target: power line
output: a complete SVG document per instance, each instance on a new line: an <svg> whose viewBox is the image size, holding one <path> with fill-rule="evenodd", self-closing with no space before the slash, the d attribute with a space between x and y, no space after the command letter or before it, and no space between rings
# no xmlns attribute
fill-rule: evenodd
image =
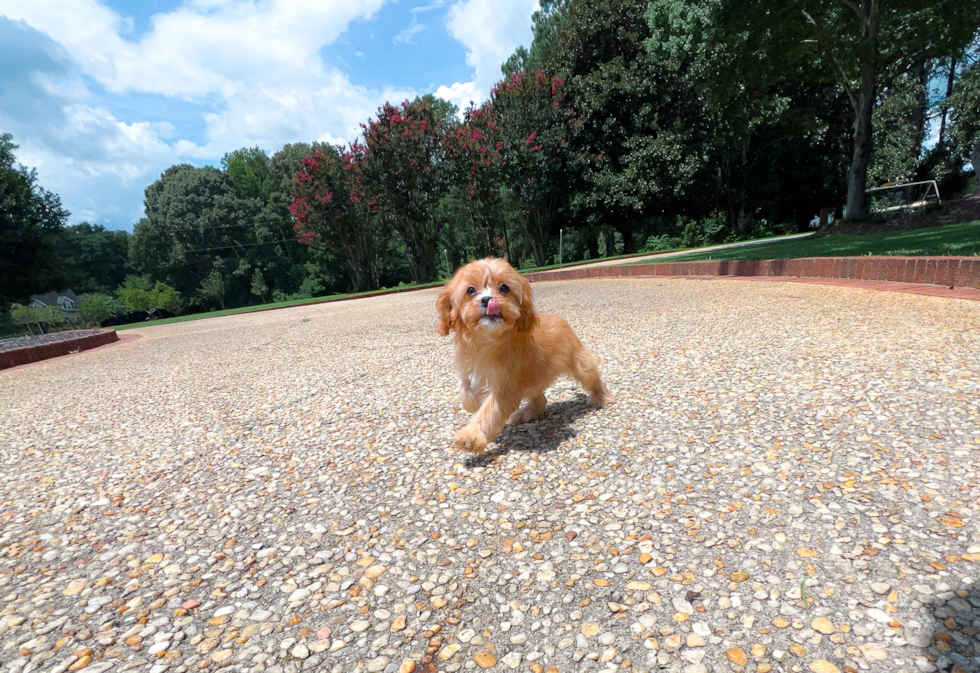
<svg viewBox="0 0 980 673"><path fill-rule="evenodd" d="M257 224L277 224L288 225L292 224L290 220L267 219L255 219L248 223L199 227L193 227L173 228L163 229L164 232L191 231L204 231L248 227ZM96 234L115 234L124 230L118 230L114 231L108 230L90 232L89 234L73 233L68 236L68 238L84 238ZM123 232L130 236L135 235L128 232Z"/></svg>
<svg viewBox="0 0 980 673"><path fill-rule="evenodd" d="M294 240L281 239L283 240L278 240L223 246L219 246L207 248L193 248L180 251L182 253L194 253L228 249L234 249L267 245L280 244L287 244L291 241L299 244ZM119 259L119 257L111 258L96 258L84 260L73 260L78 263L88 263L100 261L114 261ZM189 264L192 262L187 261L183 262L176 262L170 265L185 264Z"/></svg>

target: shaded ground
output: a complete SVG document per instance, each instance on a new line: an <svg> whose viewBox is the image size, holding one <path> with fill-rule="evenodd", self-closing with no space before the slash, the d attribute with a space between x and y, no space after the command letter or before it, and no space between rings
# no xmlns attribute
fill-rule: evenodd
<svg viewBox="0 0 980 673"><path fill-rule="evenodd" d="M435 290L142 329L141 340L0 375L0 671L185 671L228 666L237 671L561 671L974 671L980 669L980 528L980 305L951 300L810 285L635 279L535 284L540 309L562 313L598 356L617 403L601 411L588 410L574 384L563 380L548 393L552 406L540 422L506 430L487 461L473 468L449 448L453 430L465 422L450 373L451 344L433 335Z"/></svg>

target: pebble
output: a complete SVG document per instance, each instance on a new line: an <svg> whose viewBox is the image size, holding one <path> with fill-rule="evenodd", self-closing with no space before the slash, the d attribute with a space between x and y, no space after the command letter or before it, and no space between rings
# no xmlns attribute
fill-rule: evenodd
<svg viewBox="0 0 980 673"><path fill-rule="evenodd" d="M840 669L832 663L824 659L817 659L809 662L808 669L813 673L840 673Z"/></svg>
<svg viewBox="0 0 980 673"><path fill-rule="evenodd" d="M0 645L10 672L75 669L172 673L228 667L257 673L517 669L540 673L578 670L705 671L722 663L756 673L879 667L924 671L951 669L963 643L975 642L980 612L976 604L975 475L980 467L979 306L953 300L803 284L657 278L534 284L536 305L564 316L596 355L617 401L603 410L589 410L575 381L559 380L548 392L549 408L536 422L506 428L488 456L475 462L450 449L451 434L464 423L451 372L452 344L432 334L434 290L137 329L140 341L9 372L1 378L0 485L7 507L0 512Z"/></svg>
<svg viewBox="0 0 980 673"><path fill-rule="evenodd" d="M816 617L811 623L811 628L823 634L829 635L835 631L835 627L831 621L825 617Z"/></svg>
<svg viewBox="0 0 980 673"><path fill-rule="evenodd" d="M388 657L380 656L370 660L367 664L366 669L369 673L379 673L384 671L390 660Z"/></svg>

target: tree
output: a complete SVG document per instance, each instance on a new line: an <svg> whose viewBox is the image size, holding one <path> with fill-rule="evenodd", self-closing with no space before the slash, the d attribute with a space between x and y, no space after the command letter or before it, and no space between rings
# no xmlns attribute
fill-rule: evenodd
<svg viewBox="0 0 980 673"><path fill-rule="evenodd" d="M560 215L567 206L578 175L578 160L570 144L570 135L576 122L575 113L564 98L562 79L539 71L535 73L518 73L497 84L491 94L490 107L499 131L502 174L520 210L525 232L530 242L534 259L539 266L547 262L550 236L556 231Z"/></svg>
<svg viewBox="0 0 980 673"><path fill-rule="evenodd" d="M145 277L131 275L126 277L122 286L118 292L119 298L130 312L145 312L152 315L159 310L164 310L170 313L178 313L182 307L182 299L179 293L173 288L159 281L154 283Z"/></svg>
<svg viewBox="0 0 980 673"><path fill-rule="evenodd" d="M36 172L15 164L15 151L18 147L10 134L0 134L0 312L5 312L10 301L25 301L32 294L57 289L65 289L64 267L56 254L69 213L62 205L58 196L37 185Z"/></svg>
<svg viewBox="0 0 980 673"><path fill-rule="evenodd" d="M949 100L951 115L950 137L953 149L962 156L969 159L973 167L976 180L976 188L974 194L980 195L980 59L963 71Z"/></svg>
<svg viewBox="0 0 980 673"><path fill-rule="evenodd" d="M88 293L80 296L80 305L78 311L79 316L88 324L92 323L99 325L106 320L126 313L126 306L121 302L107 294L99 293Z"/></svg>
<svg viewBox="0 0 980 673"><path fill-rule="evenodd" d="M266 296L269 294L269 289L264 277L260 269L256 268L254 271L251 282L251 293L256 296L261 300L264 301Z"/></svg>
<svg viewBox="0 0 980 673"><path fill-rule="evenodd" d="M554 52L555 67L565 82L567 97L578 118L572 145L578 152L584 183L572 196L575 214L592 227L611 226L622 235L624 253L635 252L637 231L648 218L676 211L688 187L705 167L704 120L707 116L703 100L693 88L691 78L678 77L678 71L654 59L645 48L651 31L644 15L646 0L604 0L571 4L565 20L563 39Z"/></svg>
<svg viewBox="0 0 980 673"><path fill-rule="evenodd" d="M213 269L209 275L202 280L198 292L198 296L207 304L217 304L222 311L225 308L224 301L226 289L221 272L217 269Z"/></svg>
<svg viewBox="0 0 980 673"><path fill-rule="evenodd" d="M66 227L63 236L57 243L55 255L62 261L65 286L80 294L94 292L105 293L114 291L131 271L128 259L131 235L125 231L108 231L101 225L94 225L85 222Z"/></svg>
<svg viewBox="0 0 980 673"><path fill-rule="evenodd" d="M474 249L475 255L479 257L500 255L501 249L511 263L517 263L511 252L510 239L503 213L504 205L501 192L503 187L502 144L504 139L492 104L488 102L478 107L470 107L464 114L463 123L455 126L448 135L448 166L454 191L454 199L464 208L473 237L470 242Z"/></svg>
<svg viewBox="0 0 980 673"><path fill-rule="evenodd" d="M284 223L263 213L263 203L259 198L240 198L226 173L212 167L196 168L185 164L168 168L159 179L147 188L145 202L146 218L134 230L133 265L137 271L172 286L184 296L194 296L204 280L216 267L228 270L224 281L227 285L225 299L234 305L246 305L251 301L250 284L253 268L280 265L289 269L290 258L285 251L296 244L292 236L280 238L288 228Z"/></svg>
<svg viewBox="0 0 980 673"><path fill-rule="evenodd" d="M386 102L378 111L377 118L368 122L363 131L364 157L363 179L364 199L376 199L381 216L394 228L405 248L412 280L421 283L438 278L438 242L442 227L434 216L436 205L448 191L449 183L445 162L447 118L454 109L428 95L396 107Z"/></svg>
<svg viewBox="0 0 980 673"><path fill-rule="evenodd" d="M364 186L364 174L367 161L365 145L355 142L345 152L342 148L325 145L317 146L312 155L304 158L296 175L293 188L293 199L290 210L296 221L295 230L300 242L307 245L325 245L339 250L344 258L355 292L380 287L378 268L377 198L366 193Z"/></svg>
<svg viewBox="0 0 980 673"><path fill-rule="evenodd" d="M32 308L17 305L12 309L11 316L16 324L27 327L33 333L33 325L37 325L40 334L45 334L45 325L51 330L57 330L67 322L67 316L58 306L46 306L38 308Z"/></svg>
<svg viewBox="0 0 980 673"><path fill-rule="evenodd" d="M258 199L263 202L267 201L277 186L272 171L271 161L265 152L257 147L240 149L225 154L221 162L222 166L231 182L233 188L237 196L242 199Z"/></svg>
<svg viewBox="0 0 980 673"><path fill-rule="evenodd" d="M873 115L880 87L890 85L896 78L915 71L925 60L955 55L967 44L980 20L980 6L973 0L846 0L723 0L721 21L732 41L741 40L755 49L764 63L758 71L771 75L804 58L822 67L825 77L834 77L845 89L853 111L853 152L848 177L845 217L860 218L866 213L865 194L868 172L872 159L874 130Z"/></svg>

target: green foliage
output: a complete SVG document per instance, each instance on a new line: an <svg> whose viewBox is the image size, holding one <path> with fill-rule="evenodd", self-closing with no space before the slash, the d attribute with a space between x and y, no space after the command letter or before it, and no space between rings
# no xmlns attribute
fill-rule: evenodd
<svg viewBox="0 0 980 673"><path fill-rule="evenodd" d="M980 57L975 62L963 71L948 102L951 110L950 143L953 153L970 161L974 170L975 194L980 195L980 181L976 180L980 172Z"/></svg>
<svg viewBox="0 0 980 673"><path fill-rule="evenodd" d="M534 73L518 72L493 88L488 109L499 129L499 147L502 177L514 201L534 258L539 266L548 262L551 237L557 232L560 219L567 213L580 168L580 157L573 150L570 141L576 122L574 111L565 99L562 80L540 70Z"/></svg>
<svg viewBox="0 0 980 673"><path fill-rule="evenodd" d="M304 158L294 180L293 199L290 210L296 221L296 231L300 242L308 245L329 247L341 252L355 291L379 288L379 237L383 214L378 212L377 198L366 191L364 177L368 161L364 145L355 142L347 149L325 145L316 145L312 155Z"/></svg>
<svg viewBox="0 0 980 673"><path fill-rule="evenodd" d="M80 305L78 309L78 314L85 323L89 324L93 323L97 325L108 319L127 313L126 305L109 295L100 293L88 293L80 296Z"/></svg>
<svg viewBox="0 0 980 673"><path fill-rule="evenodd" d="M213 269L208 276L203 279L198 289L198 297L207 305L218 305L223 311L226 290L223 278L221 272L217 269Z"/></svg>
<svg viewBox="0 0 980 673"><path fill-rule="evenodd" d="M118 291L119 298L128 310L132 312L144 312L152 314L161 309L171 313L177 313L181 310L183 303L180 293L173 288L159 281L151 282L148 277L131 275L126 277L125 281Z"/></svg>
<svg viewBox="0 0 980 673"><path fill-rule="evenodd" d="M47 331L55 331L65 326L68 322L66 314L58 307L48 306L36 308L27 307L18 305L12 308L10 314L15 324L26 327L34 332L34 325L41 334Z"/></svg>
<svg viewBox="0 0 980 673"><path fill-rule="evenodd" d="M265 152L258 147L241 149L225 154L221 162L223 168L227 174L236 195L242 199L258 199L264 202L268 200L276 186L270 159Z"/></svg>
<svg viewBox="0 0 980 673"><path fill-rule="evenodd" d="M269 289L264 277L260 269L256 268L254 271L251 281L251 285L250 292L261 300L263 300L269 293Z"/></svg>
<svg viewBox="0 0 980 673"><path fill-rule="evenodd" d="M399 236L405 250L412 278L416 282L426 282L438 278L438 242L443 225L433 215L439 200L448 193L451 179L445 162L447 129L453 109L426 96L396 107L386 102L378 111L377 118L368 122L363 131L363 181L355 197L366 200L368 208Z"/></svg>
<svg viewBox="0 0 980 673"><path fill-rule="evenodd" d="M58 242L56 256L63 262L64 286L80 294L90 292L108 293L115 290L131 270L128 259L131 235L124 231L109 231L102 226L83 223L66 227L63 236Z"/></svg>
<svg viewBox="0 0 980 673"><path fill-rule="evenodd" d="M875 113L874 142L875 152L868 172L869 188L891 182L903 182L913 180L920 161L915 122L913 112L919 103L921 85L914 74L908 73L896 78L890 87L882 87Z"/></svg>
<svg viewBox="0 0 980 673"><path fill-rule="evenodd" d="M70 213L62 207L59 197L37 185L36 172L16 164L15 151L18 147L10 134L4 133L0 135L0 312L12 301L25 301L32 294L65 288L64 267L58 254L59 245L64 235L64 225Z"/></svg>

